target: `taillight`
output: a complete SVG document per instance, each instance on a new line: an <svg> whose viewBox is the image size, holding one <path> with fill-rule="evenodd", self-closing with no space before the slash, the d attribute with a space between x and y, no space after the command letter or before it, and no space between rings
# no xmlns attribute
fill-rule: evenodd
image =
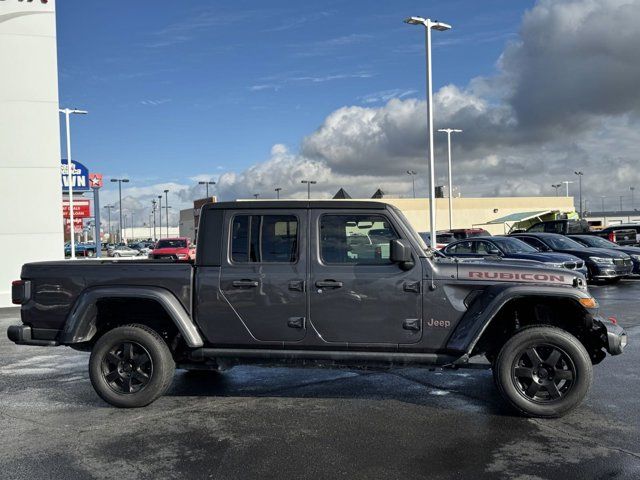
<svg viewBox="0 0 640 480"><path fill-rule="evenodd" d="M30 281L16 280L12 282L12 303L20 305L26 303L30 296Z"/></svg>
<svg viewBox="0 0 640 480"><path fill-rule="evenodd" d="M614 232L610 232L608 236L609 241L614 242L615 242L615 234Z"/></svg>

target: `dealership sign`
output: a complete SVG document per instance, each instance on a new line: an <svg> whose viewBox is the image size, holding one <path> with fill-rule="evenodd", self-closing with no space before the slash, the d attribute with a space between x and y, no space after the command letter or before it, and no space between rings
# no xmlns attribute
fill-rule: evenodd
<svg viewBox="0 0 640 480"><path fill-rule="evenodd" d="M89 176L90 187L95 189L102 188L103 186L103 175L99 173L90 173Z"/></svg>
<svg viewBox="0 0 640 480"><path fill-rule="evenodd" d="M73 203L73 211L74 221L77 217L78 219L87 218L91 216L90 209L90 199L84 200L75 199ZM69 201L63 200L63 218L68 219L69 217Z"/></svg>
<svg viewBox="0 0 640 480"><path fill-rule="evenodd" d="M71 185L74 192L83 192L90 191L89 172L87 168L82 163L75 161L71 162L72 169L71 180ZM62 158L61 168L62 192L68 192L69 188L69 181L67 160Z"/></svg>
<svg viewBox="0 0 640 480"><path fill-rule="evenodd" d="M83 229L83 219L81 218L74 218L74 233L81 233ZM70 219L66 217L64 221L65 225L65 233L69 234L70 232Z"/></svg>

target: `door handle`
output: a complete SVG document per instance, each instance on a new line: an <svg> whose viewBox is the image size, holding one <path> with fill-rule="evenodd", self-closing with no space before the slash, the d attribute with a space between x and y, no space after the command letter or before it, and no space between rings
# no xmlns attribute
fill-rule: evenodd
<svg viewBox="0 0 640 480"><path fill-rule="evenodd" d="M259 286L259 282L258 281L250 280L236 280L232 282L233 287L242 288L254 288Z"/></svg>
<svg viewBox="0 0 640 480"><path fill-rule="evenodd" d="M326 280L322 281L318 281L315 283L316 287L321 288L340 288L343 286L343 282L339 281L329 280Z"/></svg>

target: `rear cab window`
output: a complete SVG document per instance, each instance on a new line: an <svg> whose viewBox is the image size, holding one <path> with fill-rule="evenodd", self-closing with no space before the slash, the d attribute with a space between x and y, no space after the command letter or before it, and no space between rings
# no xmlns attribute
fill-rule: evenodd
<svg viewBox="0 0 640 480"><path fill-rule="evenodd" d="M293 215L237 215L232 218L231 231L231 241L230 256L233 263L295 263L298 258L298 218Z"/></svg>

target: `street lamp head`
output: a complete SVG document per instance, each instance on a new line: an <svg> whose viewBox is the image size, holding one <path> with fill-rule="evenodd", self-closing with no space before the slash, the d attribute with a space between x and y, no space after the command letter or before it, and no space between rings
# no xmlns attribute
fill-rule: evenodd
<svg viewBox="0 0 640 480"><path fill-rule="evenodd" d="M111 181L110 182L114 183L119 181L118 180L118 179L113 178L109 180Z"/></svg>
<svg viewBox="0 0 640 480"><path fill-rule="evenodd" d="M439 22L436 20L435 22L431 22L431 28L432 28L439 31L444 31L448 30L452 28L451 25L447 24L443 22Z"/></svg>
<svg viewBox="0 0 640 480"><path fill-rule="evenodd" d="M70 112L70 113L77 114L88 114L88 111L76 109L72 109Z"/></svg>
<svg viewBox="0 0 640 480"><path fill-rule="evenodd" d="M121 181L124 183L128 183L129 181L129 179L122 179Z"/></svg>
<svg viewBox="0 0 640 480"><path fill-rule="evenodd" d="M415 25L426 24L427 20L421 17L413 16L405 19L404 22L408 24Z"/></svg>
<svg viewBox="0 0 640 480"><path fill-rule="evenodd" d="M166 189L165 188L164 193L168 193L169 191L170 190Z"/></svg>
<svg viewBox="0 0 640 480"><path fill-rule="evenodd" d="M583 172L581 171L574 171L575 174L581 176L583 175Z"/></svg>

